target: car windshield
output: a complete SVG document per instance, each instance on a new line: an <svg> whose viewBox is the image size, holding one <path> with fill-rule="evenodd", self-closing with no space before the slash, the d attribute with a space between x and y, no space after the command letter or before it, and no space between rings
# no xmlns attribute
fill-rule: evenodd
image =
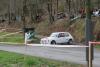
<svg viewBox="0 0 100 67"><path fill-rule="evenodd" d="M53 33L49 36L52 37L57 37L58 34L57 33Z"/></svg>

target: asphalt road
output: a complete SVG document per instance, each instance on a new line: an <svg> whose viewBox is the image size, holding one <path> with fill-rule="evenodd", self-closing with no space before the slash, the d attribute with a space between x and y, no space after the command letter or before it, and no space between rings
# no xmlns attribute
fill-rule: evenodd
<svg viewBox="0 0 100 67"><path fill-rule="evenodd" d="M8 51L13 52L24 54L34 56L46 58L57 60L64 61L66 61L74 63L82 64L86 65L86 57L85 48L63 48L49 47L40 47L26 46L18 46L4 45L0 45L0 50ZM100 60L100 51L95 49L94 52L94 58L93 63L94 67L100 67L100 62L99 64Z"/></svg>

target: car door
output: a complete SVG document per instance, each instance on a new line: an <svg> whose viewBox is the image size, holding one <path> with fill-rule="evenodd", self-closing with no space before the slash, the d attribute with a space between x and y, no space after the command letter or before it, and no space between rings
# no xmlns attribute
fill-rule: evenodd
<svg viewBox="0 0 100 67"><path fill-rule="evenodd" d="M59 33L57 40L58 43L65 43L65 37L64 33Z"/></svg>
<svg viewBox="0 0 100 67"><path fill-rule="evenodd" d="M65 36L64 41L66 43L69 41L70 37L71 36L67 33L64 33Z"/></svg>

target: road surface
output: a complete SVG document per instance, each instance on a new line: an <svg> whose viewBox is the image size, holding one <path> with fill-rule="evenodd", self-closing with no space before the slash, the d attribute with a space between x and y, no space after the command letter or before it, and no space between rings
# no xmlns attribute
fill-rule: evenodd
<svg viewBox="0 0 100 67"><path fill-rule="evenodd" d="M74 63L82 64L86 65L85 49L86 48L63 48L49 47L38 47L34 46L36 47L32 46L19 46L5 45L0 45L0 50L8 51L13 52L14 52L18 53L23 54L34 56L46 58L57 60L64 61L66 61ZM100 67L100 62L99 64L100 60L100 51L95 49L94 52L94 62L93 60L94 67Z"/></svg>

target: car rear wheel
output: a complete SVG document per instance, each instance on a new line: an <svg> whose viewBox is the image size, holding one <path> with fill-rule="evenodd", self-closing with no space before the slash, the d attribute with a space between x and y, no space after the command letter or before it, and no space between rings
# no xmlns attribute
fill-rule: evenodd
<svg viewBox="0 0 100 67"><path fill-rule="evenodd" d="M51 41L51 44L56 44L56 42L55 41Z"/></svg>

